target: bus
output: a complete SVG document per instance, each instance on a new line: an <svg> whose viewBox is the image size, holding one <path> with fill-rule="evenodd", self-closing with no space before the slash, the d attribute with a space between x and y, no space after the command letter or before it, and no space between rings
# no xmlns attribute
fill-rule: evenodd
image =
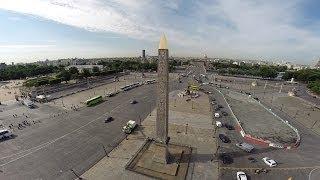
<svg viewBox="0 0 320 180"><path fill-rule="evenodd" d="M86 104L88 107L97 105L98 104L102 102L103 101L102 96L98 96L94 97L90 99L89 98L86 102Z"/></svg>

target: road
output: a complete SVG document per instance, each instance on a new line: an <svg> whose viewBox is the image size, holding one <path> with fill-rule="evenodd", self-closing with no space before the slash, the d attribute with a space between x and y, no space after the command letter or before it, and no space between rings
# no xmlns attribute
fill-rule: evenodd
<svg viewBox="0 0 320 180"><path fill-rule="evenodd" d="M142 86L108 99L108 100L94 107L86 108L82 108L78 111L71 111L61 116L56 117L47 123L43 123L40 127L31 129L25 133L19 134L16 138L1 142L0 147L1 156L0 159L0 179L73 179L75 178L93 165L121 142L125 137L121 130L122 126L130 119L138 121L147 116L155 106L155 84ZM104 123L104 118L108 115L114 117L114 121L108 123ZM178 88L182 84L175 83L171 83L171 90ZM133 105L129 103L132 98L139 102ZM8 147L16 150L12 151L8 151Z"/></svg>
<svg viewBox="0 0 320 180"><path fill-rule="evenodd" d="M316 98L308 93L307 90L308 90L306 86L307 85L301 84L299 82L299 86L296 87L297 92L296 90L296 92L297 96L302 98L307 101L311 102L316 105L319 106L320 106L320 100L317 98Z"/></svg>

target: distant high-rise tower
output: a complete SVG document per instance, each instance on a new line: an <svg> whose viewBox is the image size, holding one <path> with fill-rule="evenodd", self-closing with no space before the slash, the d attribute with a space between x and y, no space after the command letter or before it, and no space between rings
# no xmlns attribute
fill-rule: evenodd
<svg viewBox="0 0 320 180"><path fill-rule="evenodd" d="M145 50L142 50L142 59L145 59L146 58L145 54Z"/></svg>
<svg viewBox="0 0 320 180"><path fill-rule="evenodd" d="M320 58L319 60L315 66L315 68L320 69Z"/></svg>

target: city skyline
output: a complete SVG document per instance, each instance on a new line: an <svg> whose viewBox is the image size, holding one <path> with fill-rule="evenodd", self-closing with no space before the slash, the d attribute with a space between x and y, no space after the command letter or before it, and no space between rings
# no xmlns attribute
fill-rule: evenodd
<svg viewBox="0 0 320 180"><path fill-rule="evenodd" d="M302 64L315 64L319 55L320 35L317 30L319 25L319 14L316 8L319 4L315 1L307 1L297 0L288 2L266 1L241 1L236 0L224 1L219 0L211 1L154 1L150 0L142 1L134 0L130 1L122 0L101 1L97 0L92 1L88 0L70 1L54 0L56 1L38 0L23 2L16 0L5 0L0 3L0 34L0 62L28 62L41 60L77 57L82 58L126 56L139 56L142 49L146 50L146 55L156 55L155 46L159 36L164 32L171 41L170 48L174 52L171 56L190 56L201 57L206 54L210 57L243 58L248 59L262 59L266 60L281 59Z"/></svg>

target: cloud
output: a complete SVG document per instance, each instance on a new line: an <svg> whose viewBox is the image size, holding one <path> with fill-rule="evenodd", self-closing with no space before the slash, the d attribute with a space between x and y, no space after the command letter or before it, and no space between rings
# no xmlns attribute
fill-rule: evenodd
<svg viewBox="0 0 320 180"><path fill-rule="evenodd" d="M32 48L30 49L39 48L48 48L55 47L55 45L47 44L41 44L37 45L31 44L33 45L27 44L15 44L1 45L0 43L0 48L2 48L2 50L5 49L21 49Z"/></svg>
<svg viewBox="0 0 320 180"><path fill-rule="evenodd" d="M31 0L27 1L19 0L2 0L0 4L0 9L8 10L54 21L60 23L73 26L95 32L110 32L136 39L151 41L158 41L160 34L166 33L169 39L169 43L176 47L178 52L194 55L198 53L206 53L212 56L227 56L281 58L307 58L314 57L319 50L320 41L320 37L312 30L302 26L297 26L298 22L301 18L301 14L298 7L304 1L300 0L283 1L269 0L270 1L260 0L255 1L247 0L211 0L193 1L171 0L111 0L107 1L99 0Z"/></svg>
<svg viewBox="0 0 320 180"><path fill-rule="evenodd" d="M15 16L13 17L8 17L9 20L16 21L20 21L22 19L19 17Z"/></svg>

